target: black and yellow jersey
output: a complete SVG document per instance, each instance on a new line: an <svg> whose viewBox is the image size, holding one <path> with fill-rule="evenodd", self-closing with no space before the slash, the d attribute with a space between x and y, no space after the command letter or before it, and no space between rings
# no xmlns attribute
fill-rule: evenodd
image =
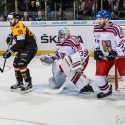
<svg viewBox="0 0 125 125"><path fill-rule="evenodd" d="M15 52L26 49L30 50L33 49L37 49L36 39L35 41L34 36L34 35L22 22L18 21L15 26L10 26L13 37L15 38L16 44L15 44L10 48Z"/></svg>

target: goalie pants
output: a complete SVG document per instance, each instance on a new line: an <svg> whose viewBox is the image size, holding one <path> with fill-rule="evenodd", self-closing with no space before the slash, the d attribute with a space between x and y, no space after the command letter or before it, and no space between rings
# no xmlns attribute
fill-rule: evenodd
<svg viewBox="0 0 125 125"><path fill-rule="evenodd" d="M105 59L104 59L100 61L96 61L96 74L95 81L99 87L101 91L104 91L102 92L107 93L109 90L109 85L107 80L106 79L107 75L108 76L109 71L112 67L114 65L116 66L120 75L120 77L121 75L123 79L125 82L125 58L118 58L111 62Z"/></svg>

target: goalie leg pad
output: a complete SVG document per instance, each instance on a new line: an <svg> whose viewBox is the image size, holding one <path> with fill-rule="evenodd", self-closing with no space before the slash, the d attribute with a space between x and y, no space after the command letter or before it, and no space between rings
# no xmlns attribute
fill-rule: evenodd
<svg viewBox="0 0 125 125"><path fill-rule="evenodd" d="M61 72L59 66L62 60L60 59L61 60L56 60L52 66L52 68L53 78L52 76L49 80L49 84L51 88L57 88L61 87L64 82L65 82L66 76L65 74Z"/></svg>
<svg viewBox="0 0 125 125"><path fill-rule="evenodd" d="M66 78L65 74L60 74L55 77L56 76L54 76L49 79L49 86L52 88L60 88L63 84L65 82Z"/></svg>
<svg viewBox="0 0 125 125"><path fill-rule="evenodd" d="M62 60L60 66L63 71L66 75L67 76L69 76L71 74L72 70L72 65L70 60L66 55Z"/></svg>
<svg viewBox="0 0 125 125"><path fill-rule="evenodd" d="M77 70L81 70L83 68L82 64L82 60L78 51L77 53L73 54L70 56L72 63L72 68L74 71Z"/></svg>
<svg viewBox="0 0 125 125"><path fill-rule="evenodd" d="M75 72L74 73L74 74L71 80L78 88L78 92L82 91L80 90L82 89L87 85L89 84L89 80L83 75L81 73Z"/></svg>

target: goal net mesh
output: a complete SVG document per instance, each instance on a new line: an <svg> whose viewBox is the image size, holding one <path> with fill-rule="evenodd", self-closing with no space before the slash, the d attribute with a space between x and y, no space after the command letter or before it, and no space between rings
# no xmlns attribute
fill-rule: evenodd
<svg viewBox="0 0 125 125"><path fill-rule="evenodd" d="M125 82L123 82L122 78L120 76L116 67L114 65L109 72L107 79L109 82L110 83L114 84L115 85L115 89L118 90L125 89Z"/></svg>

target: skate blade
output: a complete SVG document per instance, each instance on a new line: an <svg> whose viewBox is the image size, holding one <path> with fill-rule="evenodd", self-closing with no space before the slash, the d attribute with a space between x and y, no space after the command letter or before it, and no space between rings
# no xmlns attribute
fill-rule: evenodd
<svg viewBox="0 0 125 125"><path fill-rule="evenodd" d="M20 91L21 89L22 88L18 88L16 89L10 89L11 93L12 92Z"/></svg>
<svg viewBox="0 0 125 125"><path fill-rule="evenodd" d="M29 89L25 91L21 91L22 93L23 94L28 93L34 91L31 89Z"/></svg>

